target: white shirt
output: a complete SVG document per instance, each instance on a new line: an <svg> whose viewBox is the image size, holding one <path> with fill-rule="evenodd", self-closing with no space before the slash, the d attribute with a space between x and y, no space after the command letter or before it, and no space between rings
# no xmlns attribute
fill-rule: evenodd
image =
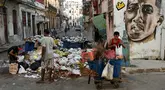
<svg viewBox="0 0 165 90"><path fill-rule="evenodd" d="M48 36L44 37L41 39L41 45L46 48L46 51L44 57L45 55L45 59L49 59L53 58L53 52L54 54L53 49L53 48L55 45L54 39L52 37Z"/></svg>

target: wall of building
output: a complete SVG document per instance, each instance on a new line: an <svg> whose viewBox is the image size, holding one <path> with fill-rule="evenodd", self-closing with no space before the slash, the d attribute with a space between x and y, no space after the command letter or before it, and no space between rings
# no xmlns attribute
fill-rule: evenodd
<svg viewBox="0 0 165 90"><path fill-rule="evenodd" d="M7 43L6 42L5 38L5 34L3 33L5 33L4 20L3 10L4 9L0 8L1 12L0 10L0 45Z"/></svg>
<svg viewBox="0 0 165 90"><path fill-rule="evenodd" d="M62 12L63 12L64 16L65 16L70 20L68 22L70 26L75 26L82 25L80 23L80 19L83 15L82 14L82 1L80 0L79 1L73 0L67 0L63 2L63 8L64 8Z"/></svg>
<svg viewBox="0 0 165 90"><path fill-rule="evenodd" d="M164 59L165 59L165 19L162 25L162 40L161 43L162 41L161 50L161 58ZM162 13L164 16L165 18L165 1L163 0L162 1Z"/></svg>
<svg viewBox="0 0 165 90"><path fill-rule="evenodd" d="M132 6L129 4L128 5L128 1L130 1L130 3L138 2L137 4L142 4L139 2L138 1L140 0L114 0L114 30L120 32L121 37L123 37L123 32L126 31L128 36L129 36L130 52L130 57L131 59L138 58L157 59L164 57L161 55L163 50L161 50L164 45L162 43L162 34L164 38L164 34L165 34L162 30L162 24L163 18L160 16L164 13L161 13L161 4L163 5L160 1L162 0L147 0L145 1L149 4L152 3L150 8L147 9L148 6L144 7ZM139 8L143 8L143 12L137 13L139 12ZM160 7L160 11L159 13L159 8L156 7ZM130 7L127 7L128 6Z"/></svg>
<svg viewBox="0 0 165 90"><path fill-rule="evenodd" d="M32 15L36 15L35 10L36 12L35 8L32 8L28 6L20 4L19 7L19 11L20 17L19 24L21 27L24 38L27 38L33 36L32 25ZM22 16L22 12L23 10L26 14L26 25L23 25L23 23L22 20L23 22L22 18L23 20ZM29 24L31 25L28 25L28 17L27 13L30 13L30 23Z"/></svg>
<svg viewBox="0 0 165 90"><path fill-rule="evenodd" d="M7 25L8 33L7 31L8 37L7 35L9 42L20 41L21 39L22 34L21 31L21 27L19 25L19 20L20 18L19 11L18 7L19 9L17 2L13 1L7 1L5 5L5 6L7 9ZM13 21L16 17L16 23L15 34L14 31L14 26ZM16 16L14 19L13 14L13 10L17 11L16 12Z"/></svg>
<svg viewBox="0 0 165 90"><path fill-rule="evenodd" d="M49 21L47 22L48 26L48 29L53 29L57 28L56 25L57 27L56 22L57 24L56 16L58 12L59 14L59 8L60 8L59 4L59 0L46 0L45 6L46 4L47 11L45 13L47 19L48 17Z"/></svg>

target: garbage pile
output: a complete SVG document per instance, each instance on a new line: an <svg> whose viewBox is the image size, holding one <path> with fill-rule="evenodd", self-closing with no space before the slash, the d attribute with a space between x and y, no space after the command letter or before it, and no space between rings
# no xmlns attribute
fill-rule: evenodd
<svg viewBox="0 0 165 90"><path fill-rule="evenodd" d="M84 42L88 40L87 39L83 37L79 36L75 37L66 37L68 36L64 37L61 39L63 43L63 47L62 45L63 48L69 48L67 49L72 48L84 48Z"/></svg>
<svg viewBox="0 0 165 90"><path fill-rule="evenodd" d="M81 53L82 55L82 49L78 48L74 49L72 48L70 49L58 49L54 50L54 70L55 70L57 75L60 75L57 77L69 77L74 75L77 76L81 76L81 71L80 69L84 67L87 67L88 68L87 62L82 62L82 58ZM30 77L35 78L40 77L37 75L40 73L41 69L41 60L40 62L41 56L41 51L40 53L37 49L36 51L32 51L28 52L29 53L24 56L18 56L19 58L18 62L22 64L19 65L21 65L18 73L23 74L21 73L25 73L25 77ZM34 72L38 74L30 74Z"/></svg>
<svg viewBox="0 0 165 90"><path fill-rule="evenodd" d="M71 37L65 36L66 37L62 37L62 41L73 42L71 43L79 42L79 43L83 42L87 40L85 37L78 36L74 37Z"/></svg>
<svg viewBox="0 0 165 90"><path fill-rule="evenodd" d="M87 67L85 72L88 74L89 74L89 67L87 61L83 61L85 60L81 57L85 57L82 54L82 43L86 41L87 40L83 37L78 36L76 37L64 37L61 39L54 39L54 41L57 46L57 47L54 51L54 73L56 77L70 77L75 75L76 76L82 76L82 68ZM31 49L34 48L34 44L33 47L29 44L28 43L27 47L25 43L25 49L28 49L24 51L27 52L25 53L27 54L18 56L19 60L18 61L20 66L19 69L19 74L25 74L24 78L25 77L32 78L38 78L40 77L41 67L41 59L42 47L38 45L36 49ZM33 43L36 44L36 42L40 42L40 41L43 36L39 35L36 35L36 36L29 38L25 41L35 42ZM30 50L29 50L28 46L29 47L30 45ZM92 51L88 49L87 51ZM67 40L67 44L66 42Z"/></svg>

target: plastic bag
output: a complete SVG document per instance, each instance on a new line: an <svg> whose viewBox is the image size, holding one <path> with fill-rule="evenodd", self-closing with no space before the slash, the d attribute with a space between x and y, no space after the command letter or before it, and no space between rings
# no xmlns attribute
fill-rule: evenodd
<svg viewBox="0 0 165 90"><path fill-rule="evenodd" d="M122 49L121 45L120 47L116 47L116 58L119 59L123 59Z"/></svg>
<svg viewBox="0 0 165 90"><path fill-rule="evenodd" d="M18 74L19 72L19 74L26 73L27 73L27 70L26 72L24 68L21 64L20 66Z"/></svg>
<svg viewBox="0 0 165 90"><path fill-rule="evenodd" d="M116 57L115 52L114 50L107 50L104 52L104 56L108 59L114 59Z"/></svg>
<svg viewBox="0 0 165 90"><path fill-rule="evenodd" d="M20 62L23 62L24 58L24 56L18 56L18 60L16 61Z"/></svg>
<svg viewBox="0 0 165 90"><path fill-rule="evenodd" d="M41 66L41 63L39 62L35 62L30 65L30 69L35 71L36 70Z"/></svg>
<svg viewBox="0 0 165 90"><path fill-rule="evenodd" d="M105 79L112 80L113 78L113 72L114 66L110 65L112 64L107 63L102 73L102 77L107 78Z"/></svg>
<svg viewBox="0 0 165 90"><path fill-rule="evenodd" d="M116 55L118 56L122 55L122 47L120 46L121 47L116 47Z"/></svg>

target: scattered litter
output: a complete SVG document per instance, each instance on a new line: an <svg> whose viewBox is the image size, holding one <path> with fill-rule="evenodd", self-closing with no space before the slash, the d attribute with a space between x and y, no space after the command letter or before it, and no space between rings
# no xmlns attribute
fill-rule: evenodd
<svg viewBox="0 0 165 90"><path fill-rule="evenodd" d="M11 84L14 85L15 85L15 83Z"/></svg>
<svg viewBox="0 0 165 90"><path fill-rule="evenodd" d="M29 75L26 74L24 77L31 78L40 78L40 75L37 74Z"/></svg>

